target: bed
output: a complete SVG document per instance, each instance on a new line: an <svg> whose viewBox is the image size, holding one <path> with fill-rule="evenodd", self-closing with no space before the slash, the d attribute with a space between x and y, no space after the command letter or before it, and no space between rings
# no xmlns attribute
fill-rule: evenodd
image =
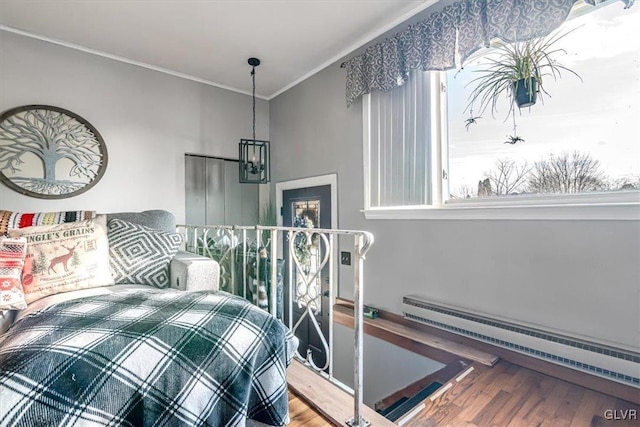
<svg viewBox="0 0 640 427"><path fill-rule="evenodd" d="M46 297L29 304L8 331L0 336L0 426L206 426L285 425L289 422L286 370L298 341L281 322L243 299L224 292L187 292L171 289L161 290L139 285L120 285L68 292Z"/></svg>

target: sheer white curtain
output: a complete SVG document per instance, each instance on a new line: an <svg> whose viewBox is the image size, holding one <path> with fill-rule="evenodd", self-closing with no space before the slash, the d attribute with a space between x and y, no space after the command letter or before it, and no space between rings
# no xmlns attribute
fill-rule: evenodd
<svg viewBox="0 0 640 427"><path fill-rule="evenodd" d="M432 113L430 99L434 76L429 72L418 70L411 72L411 78L403 85L385 93L377 91L371 94L368 116L365 111L365 121L368 121L369 142L364 154L369 156L369 207L378 207L424 205L431 203L431 134L429 125Z"/></svg>

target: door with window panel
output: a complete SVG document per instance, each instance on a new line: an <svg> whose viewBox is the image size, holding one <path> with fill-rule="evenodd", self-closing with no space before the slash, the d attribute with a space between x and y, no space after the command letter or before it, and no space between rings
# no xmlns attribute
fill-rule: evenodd
<svg viewBox="0 0 640 427"><path fill-rule="evenodd" d="M298 233L293 238L293 243L285 239L284 250L284 257L287 263L285 267L285 279L287 284L291 283L294 294L292 324L297 326L294 331L300 342L298 350L303 358L309 355L316 366L324 369L328 361L324 343L328 340L329 320L329 287L330 280L328 263L322 265L328 249L319 235L312 232L313 228L331 228L331 186L325 185L283 191L283 225L310 229L309 233ZM289 253L291 245L293 249L293 263L289 265ZM289 301L288 286L286 286L284 301ZM288 310L284 311L288 318Z"/></svg>

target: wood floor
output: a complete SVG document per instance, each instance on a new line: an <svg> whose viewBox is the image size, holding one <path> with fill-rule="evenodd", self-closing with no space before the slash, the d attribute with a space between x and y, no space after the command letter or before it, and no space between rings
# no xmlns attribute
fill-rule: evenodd
<svg viewBox="0 0 640 427"><path fill-rule="evenodd" d="M454 427L494 426L505 427L563 426L580 427L613 426L617 427L630 426L640 426L640 406L554 378L507 362L501 361L491 369L474 363L474 370L459 382L454 379L451 388L439 398L433 401L427 400L426 407L412 420L404 426L421 427L449 426ZM623 420L622 416L636 418Z"/></svg>
<svg viewBox="0 0 640 427"><path fill-rule="evenodd" d="M319 427L332 425L328 420L318 413L295 393L289 391L289 406L290 424L287 426L294 427L302 427L306 426L313 427Z"/></svg>
<svg viewBox="0 0 640 427"><path fill-rule="evenodd" d="M354 404L352 396L332 383L324 379L314 371L305 366L297 360L293 360L287 370L288 390L312 408L316 408L316 412L322 415L327 422L336 425L344 425L345 421L353 417ZM372 409L365 406L362 411L365 418L378 427L392 427L396 425ZM298 416L303 418L309 415L302 413Z"/></svg>
<svg viewBox="0 0 640 427"><path fill-rule="evenodd" d="M424 408L412 419L404 424L405 427L537 427L550 426L589 427L611 426L615 427L640 426L640 406L500 360L493 368L474 363L472 371L459 381L453 380L449 389L433 401L426 399ZM332 425L298 396L289 393L291 427Z"/></svg>

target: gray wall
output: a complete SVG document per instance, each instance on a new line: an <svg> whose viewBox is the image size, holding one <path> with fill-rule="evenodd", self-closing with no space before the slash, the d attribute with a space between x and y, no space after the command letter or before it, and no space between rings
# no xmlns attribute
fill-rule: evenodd
<svg viewBox="0 0 640 427"><path fill-rule="evenodd" d="M402 295L412 293L497 315L638 348L640 308L640 221L415 221L365 220L363 216L361 103L346 108L344 98L344 73L336 63L269 102L258 100L258 137L273 141L273 182L331 173L338 173L339 227L367 229L375 233L376 242L366 262L366 303L400 313ZM184 217L184 152L236 158L237 140L250 132L251 110L249 97L58 46L0 31L0 112L19 105L41 103L64 107L85 117L102 133L109 151L109 165L102 181L86 193L70 199L47 201L22 196L0 184L0 208L17 211L44 210L92 209L104 212L158 208L172 210L181 222Z"/></svg>
<svg viewBox="0 0 640 427"><path fill-rule="evenodd" d="M71 110L91 122L104 137L109 156L108 168L101 181L89 191L73 198L47 201L23 196L0 184L0 208L15 211L42 211L86 209L108 212L127 210L164 209L174 212L179 222L184 222L185 188L184 153L192 153L232 158L237 158L237 144L240 138L251 136L251 97L178 78L161 73L6 32L0 30L0 112L24 104L48 104ZM268 138L268 102L257 100L257 138ZM250 77L250 68L241 69Z"/></svg>
<svg viewBox="0 0 640 427"><path fill-rule="evenodd" d="M454 220L366 220L360 211L363 207L362 151L362 122L360 101L346 109L344 94L345 74L337 62L271 101L270 130L274 156L273 182L332 173L338 174L339 227L345 229L364 229L374 232L376 241L368 256L365 267L365 303L401 314L401 299L404 294L416 293L432 299L503 317L639 349L640 289L640 221L540 221Z"/></svg>

